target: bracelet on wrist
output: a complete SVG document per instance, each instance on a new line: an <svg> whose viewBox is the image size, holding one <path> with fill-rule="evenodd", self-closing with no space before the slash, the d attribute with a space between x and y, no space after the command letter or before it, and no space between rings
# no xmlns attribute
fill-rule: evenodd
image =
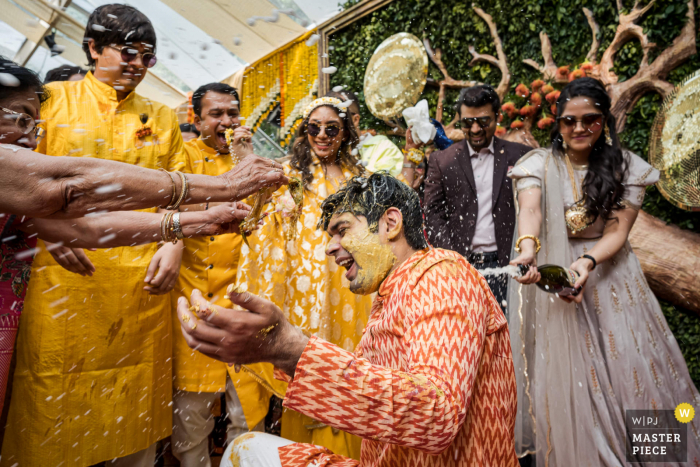
<svg viewBox="0 0 700 467"><path fill-rule="evenodd" d="M521 250L520 245L521 241L526 239L530 239L534 241L536 245L536 249L535 254L536 254L540 251L541 247L541 245L540 241L536 236L532 235L524 235L520 237L516 240L514 251L521 254Z"/></svg>
<svg viewBox="0 0 700 467"><path fill-rule="evenodd" d="M595 269L597 266L597 262L593 256L586 254L584 254L579 257L580 258L584 258L590 260L593 264L593 268L592 266L591 271Z"/></svg>

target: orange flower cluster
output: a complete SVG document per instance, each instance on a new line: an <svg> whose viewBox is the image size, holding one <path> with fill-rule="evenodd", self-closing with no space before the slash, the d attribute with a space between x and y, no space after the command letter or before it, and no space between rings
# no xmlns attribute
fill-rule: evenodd
<svg viewBox="0 0 700 467"><path fill-rule="evenodd" d="M560 91L553 91L544 96L548 103L552 104L556 103L561 93Z"/></svg>
<svg viewBox="0 0 700 467"><path fill-rule="evenodd" d="M497 137L501 137L506 135L507 131L505 128L500 125L498 125L496 131L495 130L495 134Z"/></svg>
<svg viewBox="0 0 700 467"><path fill-rule="evenodd" d="M522 83L520 83L515 89L515 93L519 96L525 98L529 96L530 92L526 85Z"/></svg>
<svg viewBox="0 0 700 467"><path fill-rule="evenodd" d="M543 130L551 126L555 121L555 119L551 117L547 117L540 119L537 123L538 128L543 129Z"/></svg>
<svg viewBox="0 0 700 467"><path fill-rule="evenodd" d="M537 79L531 83L531 87L534 94L540 91L543 86L545 86L545 82L541 79Z"/></svg>
<svg viewBox="0 0 700 467"><path fill-rule="evenodd" d="M537 111L537 107L532 105L527 105L522 108L521 108L519 112L520 116L525 117L529 117L534 115Z"/></svg>
<svg viewBox="0 0 700 467"><path fill-rule="evenodd" d="M520 120L516 120L512 122L510 126L511 129L522 129L524 126L524 122Z"/></svg>
<svg viewBox="0 0 700 467"><path fill-rule="evenodd" d="M518 110L513 102L507 102L501 106L502 110L507 114L510 119L512 119L518 114Z"/></svg>
<svg viewBox="0 0 700 467"><path fill-rule="evenodd" d="M558 68L556 73L558 78L566 78L569 74L569 65L565 65L567 66L561 66Z"/></svg>

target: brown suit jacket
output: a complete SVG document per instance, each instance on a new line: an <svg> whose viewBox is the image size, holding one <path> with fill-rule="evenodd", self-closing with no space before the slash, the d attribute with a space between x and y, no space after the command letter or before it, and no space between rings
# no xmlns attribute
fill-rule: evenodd
<svg viewBox="0 0 700 467"><path fill-rule="evenodd" d="M478 209L475 181L466 140L454 144L445 150L433 153L429 160L425 184L424 205L426 224L429 239L433 246L455 251L467 257L475 231ZM494 137L494 171L492 204L499 264L503 266L509 263L516 216L511 182L506 175L509 167L514 166L517 160L533 148Z"/></svg>

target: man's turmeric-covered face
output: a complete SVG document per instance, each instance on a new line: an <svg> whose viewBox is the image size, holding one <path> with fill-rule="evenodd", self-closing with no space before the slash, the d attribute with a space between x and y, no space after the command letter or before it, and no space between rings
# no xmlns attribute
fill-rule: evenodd
<svg viewBox="0 0 700 467"><path fill-rule="evenodd" d="M359 217L347 212L331 217L327 231L331 238L325 254L335 257L335 262L347 270L345 277L350 283L350 289L354 294L367 295L376 292L391 270L396 260L388 241L379 234L371 231L364 216Z"/></svg>

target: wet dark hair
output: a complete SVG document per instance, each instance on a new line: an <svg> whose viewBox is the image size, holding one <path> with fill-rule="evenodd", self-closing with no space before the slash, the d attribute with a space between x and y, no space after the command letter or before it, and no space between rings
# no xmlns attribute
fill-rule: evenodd
<svg viewBox="0 0 700 467"><path fill-rule="evenodd" d="M88 20L82 46L90 66L94 67L96 62L90 55L88 40L93 38L95 50L101 54L105 47L112 45L121 46L137 42L142 42L152 46L152 52L156 53L156 32L150 20L142 13L132 6L120 4L108 4L96 8L91 14Z"/></svg>
<svg viewBox="0 0 700 467"><path fill-rule="evenodd" d="M50 70L46 73L44 81L45 84L52 82L63 81L67 81L72 76L76 74L86 75L88 71L78 66L63 65L56 68Z"/></svg>
<svg viewBox="0 0 700 467"><path fill-rule="evenodd" d="M350 91L346 90L342 90L338 92L334 91L330 91L326 93L324 97L333 97L345 102L349 100L352 102L349 109L351 113L356 114L360 114L360 106L359 99L356 94Z"/></svg>
<svg viewBox="0 0 700 467"><path fill-rule="evenodd" d="M488 104L491 104L495 115L498 116L500 107L500 98L492 86L484 84L465 88L461 90L457 101L455 105L455 110L457 114L461 116L461 106L463 105L467 107L481 107Z"/></svg>
<svg viewBox="0 0 700 467"><path fill-rule="evenodd" d="M607 127L612 141L612 146L605 143L605 131L601 132L600 136L594 144L588 160L588 171L582 183L582 190L585 195L584 206L595 222L598 216L607 221L611 217L612 211L621 208L621 201L625 191L623 183L628 168L628 164L623 154L616 130L616 120L611 111L611 100L602 84L593 78L586 77L574 80L563 89L557 102L557 118L561 117L569 101L576 97L586 97L591 99L604 116L604 128ZM559 128L556 124L551 134L552 147L554 151L560 155L564 156L563 138L559 132Z"/></svg>
<svg viewBox="0 0 700 467"><path fill-rule="evenodd" d="M50 91L44 85L37 74L27 68L23 67L8 59L0 56L0 72L14 76L20 83L16 86L7 86L0 83L0 103L21 93L27 91L35 92L41 105L50 98Z"/></svg>
<svg viewBox="0 0 700 467"><path fill-rule="evenodd" d="M354 177L345 183L336 193L329 196L321 205L322 213L317 226L326 231L333 215L349 212L356 216L366 217L370 232L377 232L379 220L390 207L395 207L402 212L404 234L410 247L416 250L427 248L428 244L424 236L422 212L418 195L412 188L385 172L377 172L368 177L360 176Z"/></svg>
<svg viewBox="0 0 700 467"><path fill-rule="evenodd" d="M232 95L236 101L239 101L239 109L240 107L240 100L236 88L224 83L216 82L214 83L210 83L199 87L192 95L192 105L194 114L201 117L202 104L202 100L207 92L211 91L212 92Z"/></svg>
<svg viewBox="0 0 700 467"><path fill-rule="evenodd" d="M343 122L343 127L344 139L341 145L337 159L338 164L347 169L356 175L364 174L364 168L359 165L359 159L357 155L352 153L359 143L359 137L348 112L342 117L340 117L340 111L335 107L331 105L323 105L315 108L314 111L319 108L325 106L333 110L340 118ZM307 134L307 130L309 119L305 118L299 126L295 138L292 148L292 153L290 163L291 167L302 173L302 180L306 189L313 180L313 175L310 168L313 161L312 151ZM313 110L309 116L313 115Z"/></svg>
<svg viewBox="0 0 700 467"><path fill-rule="evenodd" d="M188 123L183 123L179 125L179 126L181 133L190 132L195 134L200 137L200 133L195 126L195 125Z"/></svg>

